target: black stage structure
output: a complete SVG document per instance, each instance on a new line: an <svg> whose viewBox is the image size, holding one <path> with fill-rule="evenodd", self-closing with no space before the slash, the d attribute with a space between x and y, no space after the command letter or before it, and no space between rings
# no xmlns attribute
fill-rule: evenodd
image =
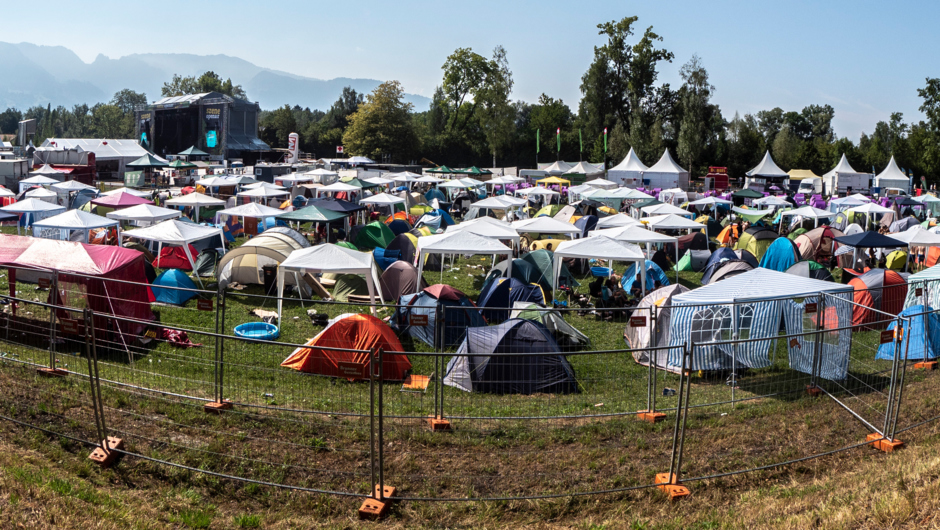
<svg viewBox="0 0 940 530"><path fill-rule="evenodd" d="M231 97L217 92L204 93L162 98L150 105L139 107L135 110L137 139L144 148L160 156L174 155L194 146L210 154L210 160L215 161L239 159L249 166L272 155L272 149L257 137L260 106L256 103Z"/></svg>

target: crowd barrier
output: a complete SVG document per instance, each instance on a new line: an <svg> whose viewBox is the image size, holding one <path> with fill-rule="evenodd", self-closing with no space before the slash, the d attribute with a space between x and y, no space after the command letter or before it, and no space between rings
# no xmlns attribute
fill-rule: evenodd
<svg viewBox="0 0 940 530"><path fill-rule="evenodd" d="M685 496L694 482L787 465L871 445L886 452L899 448L906 433L940 418L932 361L940 316L932 302L940 293L940 282L914 282L901 294L880 291L881 308L910 306L900 315L863 304L858 293L689 307L543 309L525 305L485 309L489 326L466 332L469 306L435 305L418 314L409 306L324 302L286 298L277 341L234 336L233 328L277 308L277 298L233 291L161 287L196 302L180 306L152 304L136 292L150 287L91 277L48 275L23 270L0 312L0 377L3 381L2 419L43 432L51 438L92 448L94 458L107 466L124 457L143 459L178 473L314 492L367 498L365 510L382 511L389 500L441 501L531 499L659 489L674 497ZM281 364L324 330L322 316L370 312L396 326L404 352L389 351L381 343L353 349L343 341L318 343L320 353L343 355L339 377L290 369ZM768 323L761 312L773 310L783 316ZM679 315L688 319L688 330L669 321ZM397 365L403 353L411 367L407 374Z"/></svg>

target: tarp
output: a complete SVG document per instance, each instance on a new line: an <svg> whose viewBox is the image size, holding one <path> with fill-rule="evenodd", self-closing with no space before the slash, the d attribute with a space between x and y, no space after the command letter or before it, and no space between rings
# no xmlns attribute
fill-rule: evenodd
<svg viewBox="0 0 940 530"><path fill-rule="evenodd" d="M360 314L343 314L330 321L326 328L315 337L306 343L306 347L297 349L280 365L303 372L348 379L352 381L369 379L370 354L349 350L364 350L383 349L383 377L387 380L396 381L403 380L407 371L411 369L411 362L404 353L400 342L394 332L382 321L370 315Z"/></svg>
<svg viewBox="0 0 940 530"><path fill-rule="evenodd" d="M542 323L524 319L512 319L500 325L474 328L469 328L467 336L456 354L448 363L444 384L469 392L478 392L499 394L574 393L578 391L574 370L565 358L550 331Z"/></svg>

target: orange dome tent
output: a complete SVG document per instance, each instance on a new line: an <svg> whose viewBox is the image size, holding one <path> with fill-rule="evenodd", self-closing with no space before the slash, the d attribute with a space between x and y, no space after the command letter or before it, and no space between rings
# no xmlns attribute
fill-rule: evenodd
<svg viewBox="0 0 940 530"><path fill-rule="evenodd" d="M383 375L386 380L400 381L404 379L406 373L412 366L399 340L392 329L379 319L367 314L344 314L331 321L329 325L315 337L306 343L306 347L297 349L280 365L303 372L342 378L352 381L368 379L369 354L349 350L369 350L381 347L384 351Z"/></svg>
<svg viewBox="0 0 940 530"><path fill-rule="evenodd" d="M848 283L855 289L852 325L866 325L879 323L868 327L872 329L885 327L890 317L884 314L893 315L899 314L903 308L908 288L906 281L899 273L893 270L879 269L872 269L851 279Z"/></svg>

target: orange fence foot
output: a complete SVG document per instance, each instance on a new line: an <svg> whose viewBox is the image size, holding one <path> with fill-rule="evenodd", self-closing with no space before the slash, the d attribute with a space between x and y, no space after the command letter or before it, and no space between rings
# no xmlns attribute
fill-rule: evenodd
<svg viewBox="0 0 940 530"><path fill-rule="evenodd" d="M379 500L380 486L376 485L375 490L375 496L365 499L358 511L360 519L378 519L384 517L387 513L391 503L390 497L394 496L396 492L396 488L386 485L382 491L381 500Z"/></svg>
<svg viewBox="0 0 940 530"><path fill-rule="evenodd" d="M682 498L690 495L690 490L676 481L675 474L671 475L668 473L660 473L655 476L655 482L660 490L666 493L673 500Z"/></svg>
<svg viewBox="0 0 940 530"><path fill-rule="evenodd" d="M123 439L108 436L106 442L107 446L107 450L101 446L97 448L89 455L89 459L93 461L103 468L109 468L114 462L119 454L116 450L121 450L124 446Z"/></svg>
<svg viewBox="0 0 940 530"><path fill-rule="evenodd" d="M232 410L234 404L228 400L223 400L220 402L209 402L204 405L204 412L211 413L220 414L224 411Z"/></svg>
<svg viewBox="0 0 940 530"><path fill-rule="evenodd" d="M886 453L890 453L897 449L903 448L904 443L901 441L896 439L892 440L888 440L882 435L878 433L873 433L867 436L866 441L871 442L872 446L881 451Z"/></svg>
<svg viewBox="0 0 940 530"><path fill-rule="evenodd" d="M38 368L37 371L41 376L50 377L63 377L69 374L64 370L56 368Z"/></svg>
<svg viewBox="0 0 940 530"><path fill-rule="evenodd" d="M665 420L667 414L659 412L644 410L638 411L637 416L639 420L648 422L649 423L656 423Z"/></svg>
<svg viewBox="0 0 940 530"><path fill-rule="evenodd" d="M815 385L806 385L807 392L810 396L817 397L822 394L822 389Z"/></svg>
<svg viewBox="0 0 940 530"><path fill-rule="evenodd" d="M927 370L936 370L938 362L934 361L926 361L922 362L918 362L914 364L914 369Z"/></svg>
<svg viewBox="0 0 940 530"><path fill-rule="evenodd" d="M435 432L444 431L450 431L452 427L450 422L442 417L438 415L439 416L433 416L428 418L428 424L431 430Z"/></svg>

